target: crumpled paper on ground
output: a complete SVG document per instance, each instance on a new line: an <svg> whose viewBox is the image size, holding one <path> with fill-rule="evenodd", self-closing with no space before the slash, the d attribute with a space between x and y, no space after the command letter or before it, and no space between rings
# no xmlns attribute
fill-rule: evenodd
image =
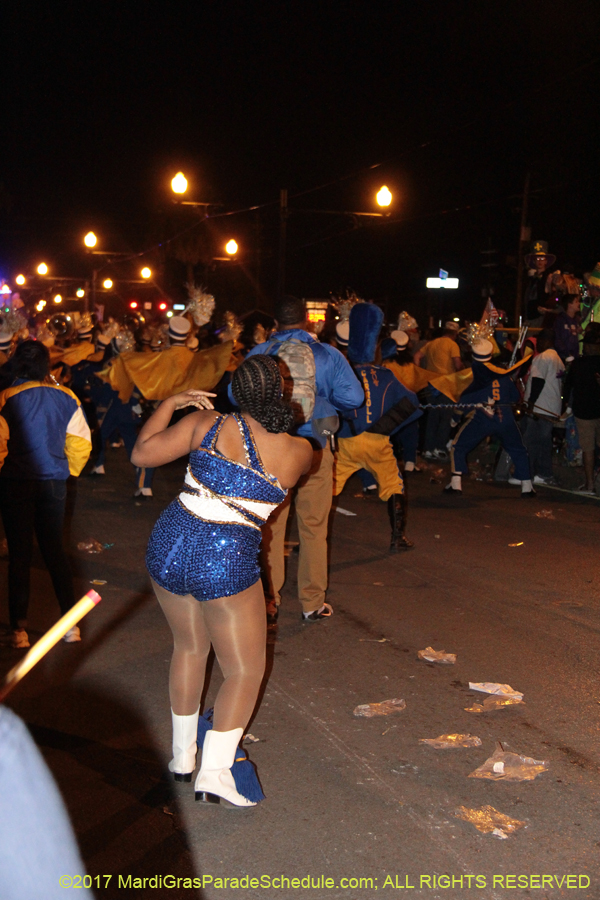
<svg viewBox="0 0 600 900"><path fill-rule="evenodd" d="M94 539L90 539L88 540L79 542L77 545L77 550L85 552L92 554L102 553L105 547L98 541Z"/></svg>
<svg viewBox="0 0 600 900"><path fill-rule="evenodd" d="M353 714L358 717L372 717L390 715L402 711L407 707L404 699L393 698L395 699L384 700L378 703L372 703L360 705L354 709Z"/></svg>
<svg viewBox="0 0 600 900"><path fill-rule="evenodd" d="M512 752L503 750L501 743L497 743L495 752L480 766L467 777L474 778L482 778L496 781L500 780L520 782L533 780L541 773L549 769L549 760L538 760Z"/></svg>
<svg viewBox="0 0 600 900"><path fill-rule="evenodd" d="M481 683L475 683L469 682L469 689L501 697L522 700L524 696L522 692L515 691L511 686L507 684L491 683L487 682Z"/></svg>
<svg viewBox="0 0 600 900"><path fill-rule="evenodd" d="M482 745L482 741L479 737L469 734L444 734L435 739L420 739L420 743L425 743L437 749L447 749L459 747L477 747Z"/></svg>
<svg viewBox="0 0 600 900"><path fill-rule="evenodd" d="M445 651L435 651L432 647L428 647L423 650L418 651L418 658L421 659L432 662L449 665L456 663L456 654L448 653Z"/></svg>
<svg viewBox="0 0 600 900"><path fill-rule="evenodd" d="M492 711L510 706L519 705L525 705L523 700L516 698L488 697L482 704L474 703L472 707L465 708L465 710L475 713L483 713Z"/></svg>
<svg viewBox="0 0 600 900"><path fill-rule="evenodd" d="M505 839L520 828L526 825L526 823L501 813L493 807L489 805L485 805L479 808L470 808L463 806L458 807L454 813L455 817L471 823L482 833L491 833L501 839Z"/></svg>
<svg viewBox="0 0 600 900"><path fill-rule="evenodd" d="M556 518L553 514L553 510L543 509L534 514L536 517L550 519L554 520Z"/></svg>

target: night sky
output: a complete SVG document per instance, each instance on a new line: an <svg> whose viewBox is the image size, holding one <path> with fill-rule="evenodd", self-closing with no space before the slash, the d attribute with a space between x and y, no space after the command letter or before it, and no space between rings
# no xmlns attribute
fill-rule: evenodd
<svg viewBox="0 0 600 900"><path fill-rule="evenodd" d="M458 313L474 315L481 307L482 249L495 248L497 305L512 309L516 271L506 261L516 254L524 176L531 171L530 223L533 237L547 240L560 265L570 263L580 275L600 259L597 126L599 12L597 2L511 2L333 2L325 3L100 3L6 4L3 29L3 160L0 175L0 273L8 279L45 259L56 274L86 275L90 263L81 249L82 234L93 228L105 249L137 252L160 273L156 278L173 298L181 294L186 268L174 258L177 242L167 240L184 230L206 263L232 235L243 247L239 265L197 266L196 279L215 293L219 307L270 306L276 282L279 189L288 188L291 207L374 211L374 193L385 182L395 195L389 220L366 220L357 228L350 217L292 213L288 225L286 289L301 296L323 297L346 288L418 314L424 313L424 279L442 267L462 280L454 301ZM194 212L173 206L168 181L180 169L190 178L190 199L222 203L221 213L265 203L260 211L217 217L197 226ZM111 269L114 276L137 277L138 260Z"/></svg>

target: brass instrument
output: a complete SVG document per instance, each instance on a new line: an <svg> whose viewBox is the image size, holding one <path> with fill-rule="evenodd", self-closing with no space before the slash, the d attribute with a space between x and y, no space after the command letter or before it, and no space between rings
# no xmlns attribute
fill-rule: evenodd
<svg viewBox="0 0 600 900"><path fill-rule="evenodd" d="M67 339L73 336L75 329L75 323L73 317L67 313L59 312L54 314L47 319L45 324L54 337L58 339Z"/></svg>
<svg viewBox="0 0 600 900"><path fill-rule="evenodd" d="M140 312L134 311L125 313L123 317L123 328L133 333L142 328L145 323L145 317Z"/></svg>

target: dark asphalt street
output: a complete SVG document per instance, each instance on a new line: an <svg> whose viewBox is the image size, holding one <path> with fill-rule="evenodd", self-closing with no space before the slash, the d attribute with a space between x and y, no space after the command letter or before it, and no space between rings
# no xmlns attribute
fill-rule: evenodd
<svg viewBox="0 0 600 900"><path fill-rule="evenodd" d="M389 556L386 505L361 498L359 481L352 479L338 503L356 516L332 515L330 620L303 626L295 593L296 556L292 553L279 626L269 632L268 671L261 700L249 729L260 741L248 746L268 799L253 811L229 811L194 804L193 785L173 785L164 774L170 755L170 721L167 684L171 634L153 597L142 559L153 521L179 488L184 462L157 471L154 500L143 505L132 500L133 475L123 450L109 451L106 479L81 478L73 487L70 539L80 596L98 579L102 603L83 621L81 645L58 645L10 696L8 704L25 719L56 778L69 809L89 874L114 876L97 897L207 898L371 898L376 895L439 898L599 898L600 690L599 501L542 488L534 501L521 501L518 488L466 480L462 499L447 499L426 472L411 478L409 535L417 546L408 553ZM512 751L549 762L549 770L530 782L514 783L467 778L493 751L498 741ZM487 804L527 825L504 841L454 816L457 806L478 807ZM525 705L477 715L464 709L485 697L469 690L468 682L503 682L524 693ZM36 556L30 633L37 638L58 615L48 575ZM217 879L246 877L331 878L336 887L220 888ZM205 879L204 889L118 887L119 878L165 875ZM407 709L389 718L354 718L356 704L403 697ZM481 748L436 750L418 740L460 731L481 737ZM457 653L454 667L419 662L416 652L428 646ZM113 546L95 557L76 551L76 543L90 536ZM21 652L0 647L3 672L15 663ZM206 702L209 706L221 679L215 664ZM373 878L371 885L344 888L343 878ZM6 559L0 561L3 598L6 594ZM514 887L513 875L527 876L526 887ZM444 875L464 880L448 887ZM550 509L554 518L535 516Z"/></svg>

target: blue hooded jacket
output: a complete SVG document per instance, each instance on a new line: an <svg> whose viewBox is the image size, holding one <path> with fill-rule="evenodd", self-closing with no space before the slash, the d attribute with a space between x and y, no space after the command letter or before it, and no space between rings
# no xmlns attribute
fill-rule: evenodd
<svg viewBox="0 0 600 900"><path fill-rule="evenodd" d="M360 383L347 360L340 351L328 344L320 343L316 337L302 329L289 329L274 333L267 342L256 346L248 353L248 357L267 352L275 357L282 342L292 339L310 344L315 360L316 401L312 418L322 418L340 412L349 411L361 405L364 400L364 393ZM297 436L315 439L310 421L297 428ZM324 447L325 441L324 437L321 442Z"/></svg>

